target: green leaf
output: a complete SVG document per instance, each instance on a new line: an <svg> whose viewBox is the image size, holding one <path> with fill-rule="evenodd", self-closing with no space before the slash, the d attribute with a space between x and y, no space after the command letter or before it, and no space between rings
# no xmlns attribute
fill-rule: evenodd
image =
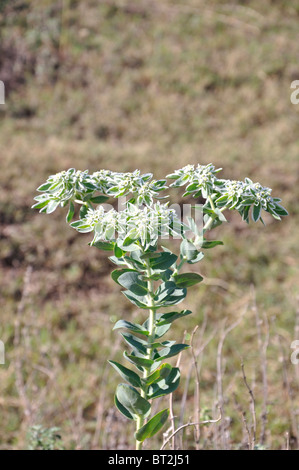
<svg viewBox="0 0 299 470"><path fill-rule="evenodd" d="M108 199L109 201L109 197L105 196L94 196L96 197L92 197L88 200L91 201L93 203L97 204L101 204L106 202Z"/></svg>
<svg viewBox="0 0 299 470"><path fill-rule="evenodd" d="M172 357L178 354L182 351L190 347L186 344L176 344L171 346L170 346L163 349L157 353L156 357L153 359L160 359L158 358L164 359Z"/></svg>
<svg viewBox="0 0 299 470"><path fill-rule="evenodd" d="M166 377L150 385L146 396L150 399L161 397L174 392L179 385L180 381L180 371L177 367L171 369Z"/></svg>
<svg viewBox="0 0 299 470"><path fill-rule="evenodd" d="M252 206L250 205L254 204L255 200L254 198L244 198L241 203L242 206Z"/></svg>
<svg viewBox="0 0 299 470"><path fill-rule="evenodd" d="M38 202L30 207L33 209L41 209L45 208L48 204L50 200L44 200L39 202ZM39 211L41 212L45 212L45 210L43 211Z"/></svg>
<svg viewBox="0 0 299 470"><path fill-rule="evenodd" d="M51 183L45 183L43 184L37 188L37 191L42 192L47 191L50 187L53 184Z"/></svg>
<svg viewBox="0 0 299 470"><path fill-rule="evenodd" d="M111 277L114 281L115 282L120 285L118 281L118 278L123 274L127 272L134 272L138 274L139 273L135 270L127 268L123 269L117 269L112 271L111 273Z"/></svg>
<svg viewBox="0 0 299 470"><path fill-rule="evenodd" d="M125 340L135 351L140 353L140 354L145 356L147 352L147 347L146 349L147 344L146 342L129 334L122 334L122 335Z"/></svg>
<svg viewBox="0 0 299 470"><path fill-rule="evenodd" d="M131 420L134 420L135 418L119 401L116 395L115 394L114 401L116 406L121 413L126 417Z"/></svg>
<svg viewBox="0 0 299 470"><path fill-rule="evenodd" d="M150 267L154 270L164 271L169 268L175 263L177 259L177 255L167 252L162 252L159 257L155 257L154 259L150 259Z"/></svg>
<svg viewBox="0 0 299 470"><path fill-rule="evenodd" d="M122 292L126 297L131 302L135 305L140 308L147 309L149 309L149 307L146 302L146 298L144 297L138 296L134 294L129 291L122 291Z"/></svg>
<svg viewBox="0 0 299 470"><path fill-rule="evenodd" d="M80 219L84 219L87 213L88 209L86 205L82 205L80 209L79 214Z"/></svg>
<svg viewBox="0 0 299 470"><path fill-rule="evenodd" d="M262 217L260 217L260 220L263 225L266 226L266 225Z"/></svg>
<svg viewBox="0 0 299 470"><path fill-rule="evenodd" d="M219 208L220 207L225 206L227 201L228 197L227 195L222 195L224 196L221 196L215 200L215 202Z"/></svg>
<svg viewBox="0 0 299 470"><path fill-rule="evenodd" d="M209 249L214 247L218 245L223 245L223 242L221 241L214 241L216 240L212 241L204 240L201 246L202 249Z"/></svg>
<svg viewBox="0 0 299 470"><path fill-rule="evenodd" d="M89 225L84 224L82 220L77 221L73 222L70 224L72 228L74 228L79 232L83 233L87 233L93 231L93 227L92 227Z"/></svg>
<svg viewBox="0 0 299 470"><path fill-rule="evenodd" d="M75 210L75 208L73 203L71 200L67 216L66 217L66 222L69 223L70 223L74 216Z"/></svg>
<svg viewBox="0 0 299 470"><path fill-rule="evenodd" d="M171 325L170 323L162 325L158 325L156 326L155 335L155 339L158 339L165 335L169 329Z"/></svg>
<svg viewBox="0 0 299 470"><path fill-rule="evenodd" d="M109 256L109 258L108 258L110 261L118 266L125 266L127 265L124 259L125 258L118 258L114 256Z"/></svg>
<svg viewBox="0 0 299 470"><path fill-rule="evenodd" d="M242 217L242 219L248 223L249 223L249 218L250 206L247 206L243 208L240 211L240 213Z"/></svg>
<svg viewBox="0 0 299 470"><path fill-rule="evenodd" d="M142 334L140 335L148 336L149 334L149 332L139 324L134 324L128 321L124 320L120 320L114 325L113 330L114 330L122 328L127 329L137 334Z"/></svg>
<svg viewBox="0 0 299 470"><path fill-rule="evenodd" d="M198 255L194 258L190 260L187 261L188 264L194 264L200 261L204 258L204 256L203 252L198 252Z"/></svg>
<svg viewBox="0 0 299 470"><path fill-rule="evenodd" d="M114 254L116 258L122 258L125 252L120 248L119 248L117 244L115 242L114 249Z"/></svg>
<svg viewBox="0 0 299 470"><path fill-rule="evenodd" d="M175 275L174 278L176 285L181 288L187 288L196 284L202 281L203 281L203 277L196 273L183 273L181 274Z"/></svg>
<svg viewBox="0 0 299 470"><path fill-rule="evenodd" d="M132 293L138 296L146 296L148 293L147 283L142 280L140 274L137 272L133 270L125 270L127 271L121 273L118 277L117 279L117 283L128 290Z"/></svg>
<svg viewBox="0 0 299 470"><path fill-rule="evenodd" d="M147 416L150 411L151 407L150 403L142 397L136 389L130 385L126 384L119 384L116 390L116 396L120 404L132 415L143 416Z"/></svg>
<svg viewBox="0 0 299 470"><path fill-rule="evenodd" d="M166 363L164 363L153 373L145 379L142 379L142 383L143 381L147 387L148 386L162 379L165 379L170 373L172 369L172 367L170 364Z"/></svg>
<svg viewBox="0 0 299 470"><path fill-rule="evenodd" d="M173 274L173 270L169 269L166 270L160 273L160 279L158 280L161 280L165 282L169 281L171 278Z"/></svg>
<svg viewBox="0 0 299 470"><path fill-rule="evenodd" d="M274 212L274 209L270 208L268 208L268 211L275 219L280 221L281 219L280 215L277 214L275 210Z"/></svg>
<svg viewBox="0 0 299 470"><path fill-rule="evenodd" d="M186 239L184 239L181 243L180 247L180 251L182 258L187 260L188 261L194 260L197 256L198 256L199 252L196 248L194 244Z"/></svg>
<svg viewBox="0 0 299 470"><path fill-rule="evenodd" d="M278 204L276 204L275 208L275 212L280 216L287 216L289 215L287 210L282 206Z"/></svg>
<svg viewBox="0 0 299 470"><path fill-rule="evenodd" d="M168 281L161 284L157 290L154 299L156 303L156 307L164 307L177 304L183 300L186 297L187 291L185 288L178 288L174 282Z"/></svg>
<svg viewBox="0 0 299 470"><path fill-rule="evenodd" d="M113 242L109 242L97 241L91 244L91 246L93 246L101 250L108 251L113 251L115 243Z"/></svg>
<svg viewBox="0 0 299 470"><path fill-rule="evenodd" d="M215 217L214 211L208 207L204 205L205 206L201 206L202 208L203 213L207 215L208 215L213 218L214 217ZM195 206L193 206L191 207L196 209L199 207Z"/></svg>
<svg viewBox="0 0 299 470"><path fill-rule="evenodd" d="M177 319L184 317L192 313L190 310L184 310L180 312L170 312L162 315L159 320L157 326L159 327L170 324Z"/></svg>
<svg viewBox="0 0 299 470"><path fill-rule="evenodd" d="M145 439L150 438L160 431L164 425L167 421L169 416L169 409L166 409L159 412L153 417L135 433L135 437L137 441L143 442Z"/></svg>
<svg viewBox="0 0 299 470"><path fill-rule="evenodd" d="M227 222L227 220L223 214L224 213L220 211L222 210L216 208L214 211L214 212L218 217L219 221L223 222Z"/></svg>
<svg viewBox="0 0 299 470"><path fill-rule="evenodd" d="M75 221L71 223L71 227L76 229L81 226L83 225L83 221L82 220L78 220L76 221Z"/></svg>
<svg viewBox="0 0 299 470"><path fill-rule="evenodd" d="M158 367L161 361L161 360L158 359L157 361L150 359L145 358L134 355L133 354L129 355L125 352L124 351L124 356L127 360L133 364L138 367L142 367L146 369L151 369L154 364L156 363L157 367L156 368Z"/></svg>
<svg viewBox="0 0 299 470"><path fill-rule="evenodd" d="M257 204L259 205L254 205L252 211L252 218L254 222L257 222L259 219L261 215L261 204Z"/></svg>
<svg viewBox="0 0 299 470"><path fill-rule="evenodd" d="M136 245L135 242L136 242L136 238L131 237L133 236L128 235L122 242L121 245L129 251L129 247L132 246L131 252L133 250Z"/></svg>
<svg viewBox="0 0 299 470"><path fill-rule="evenodd" d="M153 274L148 277L144 277L143 279L147 281L148 280L152 280L156 281L161 280L163 274L159 273L154 273L156 274Z"/></svg>
<svg viewBox="0 0 299 470"><path fill-rule="evenodd" d="M93 191L97 188L92 184L93 183L87 182L85 181L83 186L87 189Z"/></svg>
<svg viewBox="0 0 299 470"><path fill-rule="evenodd" d="M50 200L49 204L47 206L46 213L49 214L55 211L58 206L60 202L59 200Z"/></svg>
<svg viewBox="0 0 299 470"><path fill-rule="evenodd" d="M107 361L110 363L123 379L124 379L128 382L134 387L141 388L141 382L140 378L135 372L116 362L111 360Z"/></svg>
<svg viewBox="0 0 299 470"><path fill-rule="evenodd" d="M160 253L156 252L147 252L140 256L140 259L151 259L153 260L160 257Z"/></svg>
<svg viewBox="0 0 299 470"><path fill-rule="evenodd" d="M137 256L136 251L134 251L129 255L131 256L125 256L124 259L126 264L132 267L130 268L138 271L143 270L145 269L144 265L140 262Z"/></svg>

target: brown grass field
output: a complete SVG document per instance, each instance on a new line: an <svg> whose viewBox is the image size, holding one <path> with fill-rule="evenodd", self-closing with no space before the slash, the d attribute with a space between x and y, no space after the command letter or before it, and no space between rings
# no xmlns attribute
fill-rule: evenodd
<svg viewBox="0 0 299 470"><path fill-rule="evenodd" d="M208 251L199 268L206 281L191 289L182 306L194 312L171 333L179 342L185 337L194 347L181 355L182 383L172 397L176 427L194 421L198 406L203 420L217 419L221 404L222 420L200 427L200 439L192 426L177 434L175 446L185 449L299 449L299 365L291 364L291 341L299 340L298 243L299 203L299 106L290 102L292 80L299 80L299 0L253 0L84 0L1 0L0 5L0 78L6 85L6 105L0 105L0 290L0 338L6 346L6 364L0 367L0 449L27 449L31 426L58 427L64 449L133 449L134 443L132 424L123 419L113 405L113 394L119 378L106 359L120 359L124 347L117 332L112 332L113 323L121 317L141 322L140 313L124 298L110 277L111 265L105 254L87 246L91 237L78 234L65 224L65 211L59 210L49 216L31 210L36 189L49 175L70 167L93 171L103 168L121 171L153 172L157 179L189 163L211 163L223 168L224 178L242 179L246 176L273 188L273 194L281 197L290 215L281 222L265 217L266 224L244 224L234 214L227 225L215 230L215 239L224 240L224 245ZM161 432L146 448L159 449L164 438ZM196 366L200 380L196 386Z"/></svg>

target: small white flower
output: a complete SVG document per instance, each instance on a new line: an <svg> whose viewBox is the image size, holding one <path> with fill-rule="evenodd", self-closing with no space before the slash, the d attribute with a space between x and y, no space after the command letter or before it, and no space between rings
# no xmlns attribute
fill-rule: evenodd
<svg viewBox="0 0 299 470"><path fill-rule="evenodd" d="M96 209L97 210L88 209L86 216L84 219L84 222L88 225L92 227L94 227L100 222L101 222L104 216L105 212L103 207L101 206Z"/></svg>

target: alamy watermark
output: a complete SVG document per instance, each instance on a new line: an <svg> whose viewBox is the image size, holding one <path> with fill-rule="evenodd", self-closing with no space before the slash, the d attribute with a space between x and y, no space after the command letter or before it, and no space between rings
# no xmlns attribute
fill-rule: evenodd
<svg viewBox="0 0 299 470"><path fill-rule="evenodd" d="M299 104L299 80L294 80L291 84L290 88L295 90L291 93L290 99L292 104L296 105Z"/></svg>
<svg viewBox="0 0 299 470"><path fill-rule="evenodd" d="M293 352L291 355L291 360L292 364L297 365L299 364L299 340L295 340L291 343L290 348L295 350Z"/></svg>
<svg viewBox="0 0 299 470"><path fill-rule="evenodd" d="M125 240L138 237L142 240L154 244L156 243L158 239L164 240L171 239L181 239L183 229L186 236L193 237L193 243L185 249L192 251L196 246L200 247L204 239L204 218L203 207L198 204L192 206L191 204L172 204L165 207L158 203L151 209L143 205L137 208L136 206L130 206L126 209L128 202L127 197L120 197L118 200L118 211L110 204L105 203L100 205L94 210L89 209L82 223L84 227L88 226L94 230L96 239L107 238L115 240L120 246Z"/></svg>
<svg viewBox="0 0 299 470"><path fill-rule="evenodd" d="M4 82L0 80L0 105L4 105L5 103L5 87Z"/></svg>
<svg viewBox="0 0 299 470"><path fill-rule="evenodd" d="M0 365L4 365L5 363L5 347L4 342L0 340Z"/></svg>

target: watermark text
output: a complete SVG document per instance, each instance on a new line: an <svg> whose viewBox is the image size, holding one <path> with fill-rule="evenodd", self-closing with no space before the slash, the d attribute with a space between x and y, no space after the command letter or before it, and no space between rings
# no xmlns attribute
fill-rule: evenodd
<svg viewBox="0 0 299 470"><path fill-rule="evenodd" d="M0 105L4 105L5 103L5 87L4 82L0 80Z"/></svg>
<svg viewBox="0 0 299 470"><path fill-rule="evenodd" d="M291 355L291 360L292 364L297 365L299 364L299 340L294 340L291 344L291 349L294 349L293 353Z"/></svg>

